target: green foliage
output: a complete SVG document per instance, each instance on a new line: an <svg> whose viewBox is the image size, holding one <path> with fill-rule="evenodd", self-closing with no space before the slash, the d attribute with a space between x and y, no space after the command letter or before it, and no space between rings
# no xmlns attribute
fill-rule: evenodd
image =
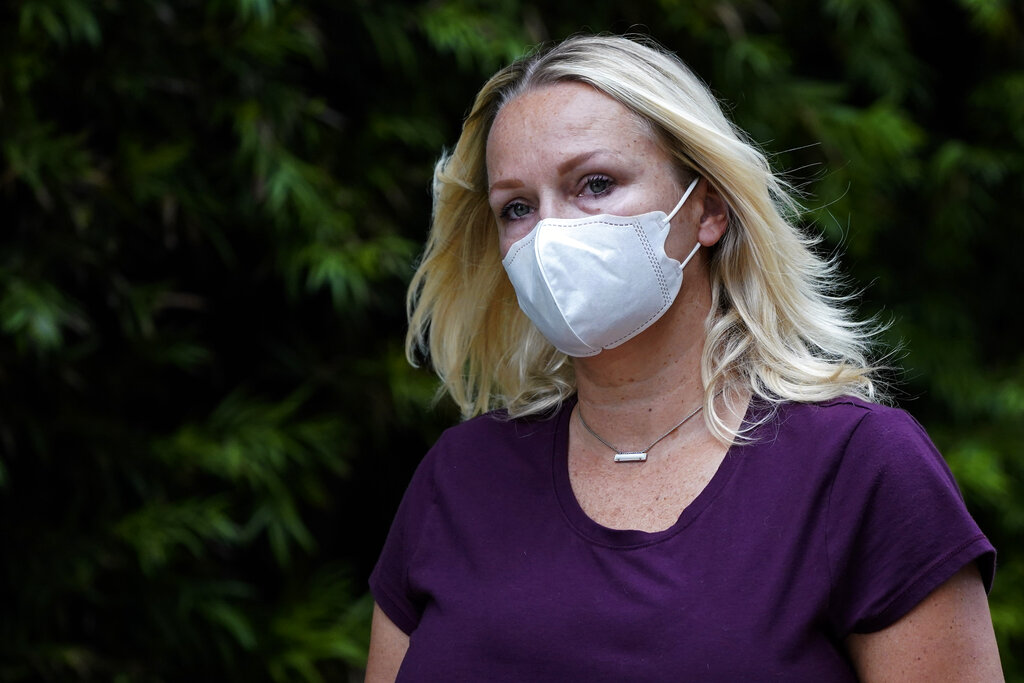
<svg viewBox="0 0 1024 683"><path fill-rule="evenodd" d="M0 190L5 216L0 254L0 501L5 609L0 624L0 680L319 680L358 670L365 656L369 604L348 554L362 540L338 520L360 501L347 481L359 453L382 441L401 447L402 433L387 437L392 388L365 375L381 353L374 339L355 326L400 325L401 308L394 309L415 245L400 234L379 195L395 159L353 158L347 93L333 84L332 66L345 60L326 46L314 8L293 3L93 3L67 1L15 3L0 18Z"/></svg>
<svg viewBox="0 0 1024 683"><path fill-rule="evenodd" d="M365 656L370 608L364 582L413 465L452 412L427 413L434 386L429 374L408 368L402 354L404 284L429 219L429 173L442 146L453 144L472 95L490 72L534 43L583 30L648 31L700 73L806 197L808 230L821 231L865 290L863 313L893 319L889 341L904 346L902 402L925 424L948 459L976 516L1001 552L992 610L1008 680L1024 680L1024 502L1024 464L1015 452L1024 438L1024 358L1013 296L1023 284L1015 256L1024 251L1017 206L1024 197L1024 15L1007 0L950 0L922 5L889 0L596 2L553 6L525 0L443 0L438 2L271 0L88 2L84 0L22 0L0 8L0 511L0 592L0 680L338 680L357 673Z"/></svg>

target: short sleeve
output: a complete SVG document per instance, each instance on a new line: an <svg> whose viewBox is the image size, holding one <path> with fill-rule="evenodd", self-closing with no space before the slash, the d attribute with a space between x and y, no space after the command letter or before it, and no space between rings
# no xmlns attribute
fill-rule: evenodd
<svg viewBox="0 0 1024 683"><path fill-rule="evenodd" d="M969 562L977 561L987 591L991 588L996 553L968 512L950 470L920 425L904 411L874 407L860 422L851 435L835 477L829 499L827 515L828 550L832 582L830 614L834 627L840 635L878 631L897 621Z"/></svg>
<svg viewBox="0 0 1024 683"><path fill-rule="evenodd" d="M434 499L434 487L431 451L418 467L403 497L376 565L369 579L370 589L376 602L388 617L407 635L417 627L424 607L409 585L409 570L422 536L422 532Z"/></svg>

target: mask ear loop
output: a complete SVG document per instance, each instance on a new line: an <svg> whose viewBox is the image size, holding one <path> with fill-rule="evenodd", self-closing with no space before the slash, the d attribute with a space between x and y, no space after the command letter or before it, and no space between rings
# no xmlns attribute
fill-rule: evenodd
<svg viewBox="0 0 1024 683"><path fill-rule="evenodd" d="M700 176L697 176L690 184L679 202L667 217L665 221L666 225L671 221L684 204L700 180Z"/></svg>
<svg viewBox="0 0 1024 683"><path fill-rule="evenodd" d="M687 264L697 252L702 245L698 242L681 264L680 266L680 270L684 269Z"/></svg>
<svg viewBox="0 0 1024 683"><path fill-rule="evenodd" d="M665 220L665 224L667 227L672 219L684 204L700 180L700 175L692 181L679 202ZM681 271L697 252L702 245L698 242L688 255L683 261L680 266Z"/></svg>

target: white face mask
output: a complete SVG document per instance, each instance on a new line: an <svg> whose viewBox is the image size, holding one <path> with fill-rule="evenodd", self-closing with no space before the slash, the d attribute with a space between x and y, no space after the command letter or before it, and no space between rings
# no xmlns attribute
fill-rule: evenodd
<svg viewBox="0 0 1024 683"><path fill-rule="evenodd" d="M669 216L660 210L633 217L602 215L571 219L545 219L538 222L530 233L513 244L502 262L515 289L521 309L556 348L570 356L581 357L596 355L604 349L617 347L646 329L663 315L673 303L681 286L684 267L700 247L699 242L682 263L668 256L665 251L665 241L670 229L670 221L682 206L698 182L696 177Z"/></svg>

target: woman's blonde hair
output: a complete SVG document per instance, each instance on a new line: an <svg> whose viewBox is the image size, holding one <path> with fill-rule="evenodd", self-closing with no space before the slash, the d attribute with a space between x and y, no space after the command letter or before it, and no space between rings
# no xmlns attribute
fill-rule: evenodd
<svg viewBox="0 0 1024 683"><path fill-rule="evenodd" d="M502 407L513 417L550 411L576 391L572 361L548 342L521 311L500 259L496 222L488 203L485 155L488 133L501 106L528 90L565 81L586 83L621 103L650 125L656 139L687 173L705 177L725 198L730 210L730 224L710 258L712 305L706 324L706 341L701 362L707 426L719 438L727 442L738 435L727 428L714 397L726 390L740 390L768 402L825 400L848 393L875 401L877 389L868 355L875 328L851 318L848 297L837 295L834 263L813 253L814 241L802 235L792 222L799 213L786 184L773 173L765 156L727 119L710 91L678 58L647 42L619 36L578 36L514 62L494 75L479 92L454 151L442 157L435 168L432 224L425 251L409 288L407 355L415 365L418 354L427 353L446 390L466 417Z"/></svg>

